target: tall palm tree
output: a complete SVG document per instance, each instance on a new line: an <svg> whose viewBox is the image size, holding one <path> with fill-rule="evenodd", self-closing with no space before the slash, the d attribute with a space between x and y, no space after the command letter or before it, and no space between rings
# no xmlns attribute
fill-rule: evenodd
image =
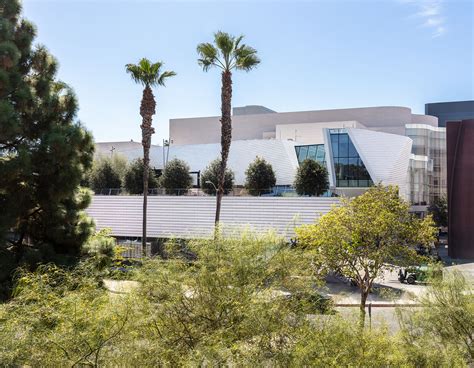
<svg viewBox="0 0 474 368"><path fill-rule="evenodd" d="M142 122L141 126L142 132L142 142L144 154L143 161L143 214L142 237L142 248L143 256L146 256L147 220L147 201L149 173L149 154L151 143L151 137L154 132L152 125L152 117L155 113L156 102L152 91L152 87L165 86L165 80L177 74L172 71L162 71L163 62L158 62L154 63L143 57L138 64L126 64L126 71L136 83L142 84L144 88L140 108L140 114L142 118Z"/></svg>
<svg viewBox="0 0 474 368"><path fill-rule="evenodd" d="M235 37L225 32L218 31L214 35L214 44L210 43L202 43L197 46L197 50L199 57L198 62L204 71L208 71L211 67L216 67L221 70L221 134L221 161L218 177L218 185L216 199L216 205L215 224L217 229L219 222L222 197L224 192L225 175L232 136L231 106L232 92L232 70L243 70L248 72L260 63L256 50L242 42L244 36Z"/></svg>

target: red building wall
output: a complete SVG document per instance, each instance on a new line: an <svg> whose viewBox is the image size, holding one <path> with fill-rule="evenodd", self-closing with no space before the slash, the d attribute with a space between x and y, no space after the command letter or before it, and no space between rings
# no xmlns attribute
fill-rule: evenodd
<svg viewBox="0 0 474 368"><path fill-rule="evenodd" d="M448 253L451 258L474 258L474 119L455 122L449 122L446 124L447 132L447 163L448 197Z"/></svg>

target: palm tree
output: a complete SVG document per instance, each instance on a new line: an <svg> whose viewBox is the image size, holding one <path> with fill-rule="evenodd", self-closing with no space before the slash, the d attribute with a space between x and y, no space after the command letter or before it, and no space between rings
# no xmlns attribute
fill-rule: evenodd
<svg viewBox="0 0 474 368"><path fill-rule="evenodd" d="M151 137L154 132L152 125L152 117L155 113L156 102L151 87L165 86L165 80L177 74L172 71L160 71L163 65L162 61L154 63L143 57L138 64L126 64L126 72L130 74L132 79L137 83L142 84L144 88L140 108L140 114L142 118L142 122L141 126L142 132L142 142L144 154L143 161L144 166L143 175L143 214L142 237L142 248L143 256L146 256L146 242L147 208L148 183L149 177L149 154L151 143Z"/></svg>
<svg viewBox="0 0 474 368"><path fill-rule="evenodd" d="M214 34L214 44L210 43L202 43L197 46L197 51L199 55L198 63L202 67L204 71L208 71L211 67L218 67L221 71L221 80L222 84L221 89L221 155L220 168L218 176L218 185L216 199L216 205L215 224L217 229L219 222L222 197L224 192L225 175L232 136L231 106L232 92L232 70L243 70L248 72L259 64L260 62L255 49L242 43L243 36L236 37L224 32L219 31Z"/></svg>

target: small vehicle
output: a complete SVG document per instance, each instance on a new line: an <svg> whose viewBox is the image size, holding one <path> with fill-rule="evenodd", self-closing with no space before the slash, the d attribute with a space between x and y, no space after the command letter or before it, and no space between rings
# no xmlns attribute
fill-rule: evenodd
<svg viewBox="0 0 474 368"><path fill-rule="evenodd" d="M399 270L399 275L398 280L402 283L406 282L408 284L414 284L417 282L427 282L430 278L435 277L442 277L442 271L432 267L425 265L419 266L414 266Z"/></svg>

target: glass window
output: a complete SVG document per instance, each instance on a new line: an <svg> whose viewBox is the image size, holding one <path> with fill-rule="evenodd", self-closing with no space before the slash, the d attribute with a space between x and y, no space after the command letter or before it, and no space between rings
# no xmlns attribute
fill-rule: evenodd
<svg viewBox="0 0 474 368"><path fill-rule="evenodd" d="M308 151L307 158L315 159L316 161L316 154L318 147L317 145L312 145L308 147Z"/></svg>
<svg viewBox="0 0 474 368"><path fill-rule="evenodd" d="M331 133L331 141L334 160L334 169L337 187L367 187L373 185L369 175L355 147L351 141L347 133L343 132Z"/></svg>
<svg viewBox="0 0 474 368"><path fill-rule="evenodd" d="M359 157L358 153L353 144L351 140L349 140L349 152L348 156L351 157L355 158Z"/></svg>
<svg viewBox="0 0 474 368"><path fill-rule="evenodd" d="M298 161L300 162L304 161L307 157L308 150L308 146L301 146L300 149L298 156Z"/></svg>
<svg viewBox="0 0 474 368"><path fill-rule="evenodd" d="M347 134L339 134L339 144L338 153L339 157L349 157L349 138Z"/></svg>
<svg viewBox="0 0 474 368"><path fill-rule="evenodd" d="M333 157L339 157L338 148L338 138L339 134L331 134L331 143L333 155Z"/></svg>

